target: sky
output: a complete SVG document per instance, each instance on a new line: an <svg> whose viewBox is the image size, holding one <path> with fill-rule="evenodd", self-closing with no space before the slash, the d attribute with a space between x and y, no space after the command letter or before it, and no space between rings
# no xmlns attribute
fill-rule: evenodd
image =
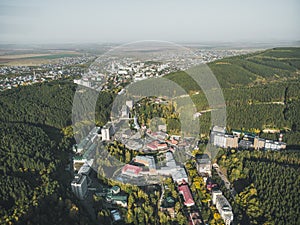
<svg viewBox="0 0 300 225"><path fill-rule="evenodd" d="M23 44L74 43L81 43L126 42L146 40L160 40L178 42L245 42L300 41L300 0L294 0L191 0L183 1L171 0L153 0L149 1L141 0L58 0L0 0L0 44Z"/></svg>

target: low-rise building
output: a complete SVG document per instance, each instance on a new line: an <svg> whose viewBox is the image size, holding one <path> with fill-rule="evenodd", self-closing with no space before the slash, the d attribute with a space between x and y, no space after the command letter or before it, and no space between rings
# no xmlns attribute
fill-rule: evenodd
<svg viewBox="0 0 300 225"><path fill-rule="evenodd" d="M208 155L206 154L201 154L203 155L198 155L196 158L196 166L198 173L202 175L211 176L211 161Z"/></svg>
<svg viewBox="0 0 300 225"><path fill-rule="evenodd" d="M137 156L132 160L135 162L140 163L150 168L149 169L150 174L156 174L156 166L155 161L153 156Z"/></svg>
<svg viewBox="0 0 300 225"><path fill-rule="evenodd" d="M185 205L189 207L194 205L195 203L193 199L192 195L188 186L185 182L184 184L180 185L178 188L179 193L183 195L184 203Z"/></svg>
<svg viewBox="0 0 300 225"><path fill-rule="evenodd" d="M173 170L172 169L172 174L171 174L173 181L180 185L180 184L184 183L188 183L189 182L187 173L186 172L184 168L182 167L178 167L180 168L177 168Z"/></svg>
<svg viewBox="0 0 300 225"><path fill-rule="evenodd" d="M140 172L142 171L142 168L140 167L128 164L126 164L122 169L122 174L128 175L128 176L132 177L136 177L140 176Z"/></svg>

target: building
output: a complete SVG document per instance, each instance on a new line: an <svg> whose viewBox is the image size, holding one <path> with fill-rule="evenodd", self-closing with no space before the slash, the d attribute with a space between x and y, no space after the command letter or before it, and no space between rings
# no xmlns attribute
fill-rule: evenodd
<svg viewBox="0 0 300 225"><path fill-rule="evenodd" d="M254 137L257 135L254 133L250 132L241 130L233 129L232 130L233 135L238 136L238 138L240 138L245 135L246 136L255 138Z"/></svg>
<svg viewBox="0 0 300 225"><path fill-rule="evenodd" d="M82 200L85 198L88 188L87 181L87 177L86 175L78 174L80 175L76 175L71 183L71 187L73 192L77 197L78 198Z"/></svg>
<svg viewBox="0 0 300 225"><path fill-rule="evenodd" d="M260 139L257 135L254 139L254 143L253 146L255 150L263 149L265 146L265 139L261 138Z"/></svg>
<svg viewBox="0 0 300 225"><path fill-rule="evenodd" d="M231 148L238 148L238 136L232 135L230 135L226 134L225 137L226 141L225 146Z"/></svg>
<svg viewBox="0 0 300 225"><path fill-rule="evenodd" d="M167 132L167 125L165 124L161 125L158 125L158 131Z"/></svg>
<svg viewBox="0 0 300 225"><path fill-rule="evenodd" d="M238 143L239 148L246 149L250 149L254 147L254 145L252 141L248 140L246 140L242 139L241 141L240 139L239 145Z"/></svg>
<svg viewBox="0 0 300 225"><path fill-rule="evenodd" d="M106 196L106 200L107 202L111 202L111 203L119 205L123 207L127 207L127 196L125 195L121 195L107 194Z"/></svg>
<svg viewBox="0 0 300 225"><path fill-rule="evenodd" d="M134 161L135 162L140 163L150 168L149 169L150 174L156 174L156 166L155 161L153 156L137 156L133 159Z"/></svg>
<svg viewBox="0 0 300 225"><path fill-rule="evenodd" d="M180 167L178 168L174 168L176 169L172 170L172 174L171 174L173 181L180 185L180 184L184 183L188 183L189 182L187 173L186 172L184 168Z"/></svg>
<svg viewBox="0 0 300 225"><path fill-rule="evenodd" d="M102 141L106 141L110 140L111 136L112 134L113 136L114 130L114 129L111 123L107 123L106 125L102 127L101 132L102 137Z"/></svg>
<svg viewBox="0 0 300 225"><path fill-rule="evenodd" d="M203 154L196 157L196 167L199 174L210 176L212 175L211 168L211 161L208 155L207 154Z"/></svg>
<svg viewBox="0 0 300 225"><path fill-rule="evenodd" d="M127 105L123 105L121 109L121 118L124 119L128 119L129 117L129 109Z"/></svg>
<svg viewBox="0 0 300 225"><path fill-rule="evenodd" d="M222 195L222 192L219 190L213 190L212 193L212 201L215 206L216 204L216 200L217 196Z"/></svg>
<svg viewBox="0 0 300 225"><path fill-rule="evenodd" d="M265 140L265 150L281 150L286 148L286 143L277 141L269 140Z"/></svg>
<svg viewBox="0 0 300 225"><path fill-rule="evenodd" d="M110 211L112 217L113 223L121 220L122 219L119 211L115 209Z"/></svg>
<svg viewBox="0 0 300 225"><path fill-rule="evenodd" d="M91 81L90 81L87 79L74 79L74 83L80 85L87 87L91 87L92 86Z"/></svg>
<svg viewBox="0 0 300 225"><path fill-rule="evenodd" d="M233 219L233 215L232 208L227 199L222 195L218 195L216 198L216 207L220 214L226 225L230 225L232 223Z"/></svg>
<svg viewBox="0 0 300 225"><path fill-rule="evenodd" d="M161 143L157 141L154 141L149 143L145 146L150 150L155 151L164 150L168 149L168 145L165 143Z"/></svg>
<svg viewBox="0 0 300 225"><path fill-rule="evenodd" d="M178 192L182 195L184 200L184 204L189 207L194 205L195 203L193 199L192 195L188 186L186 183L183 184L178 187Z"/></svg>
<svg viewBox="0 0 300 225"><path fill-rule="evenodd" d="M126 106L130 109L128 110L132 110L132 109L134 105L134 104L133 100L127 100L126 102Z"/></svg>
<svg viewBox="0 0 300 225"><path fill-rule="evenodd" d="M84 175L88 176L91 170L91 168L87 162L85 162L80 168L78 172L78 174Z"/></svg>
<svg viewBox="0 0 300 225"><path fill-rule="evenodd" d="M226 132L226 128L224 127L217 126L213 126L212 131L212 132L223 133L225 134Z"/></svg>
<svg viewBox="0 0 300 225"><path fill-rule="evenodd" d="M237 136L224 133L212 131L210 136L211 144L213 144L215 146L225 148L237 148L238 146L238 138Z"/></svg>
<svg viewBox="0 0 300 225"><path fill-rule="evenodd" d="M169 196L167 197L162 199L161 205L160 206L160 210L164 212L167 212L170 216L171 218L175 218L176 214L175 216L175 199L173 197Z"/></svg>
<svg viewBox="0 0 300 225"><path fill-rule="evenodd" d="M142 168L140 167L128 164L126 164L122 169L122 174L128 175L128 176L132 177L136 177L140 176L140 172L142 171Z"/></svg>

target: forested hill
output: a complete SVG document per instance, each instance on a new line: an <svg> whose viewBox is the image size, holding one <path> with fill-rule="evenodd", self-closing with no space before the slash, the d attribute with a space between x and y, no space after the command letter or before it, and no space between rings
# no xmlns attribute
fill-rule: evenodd
<svg viewBox="0 0 300 225"><path fill-rule="evenodd" d="M300 48L275 48L272 49L245 55L237 56L226 58L209 63L208 65L218 80L222 88L225 99L227 112L227 124L228 128L245 129L260 132L265 129L269 129L284 132L284 140L291 146L300 147L300 118L299 114L300 108ZM208 110L209 106L205 96L201 89L191 77L186 73L181 71L166 75L165 78L169 79L177 83L189 93L194 103L199 111ZM208 134L210 128L209 117L209 113L206 113L200 117L201 128L204 134ZM263 135L273 139L277 139L276 134L269 135L264 133Z"/></svg>
<svg viewBox="0 0 300 225"><path fill-rule="evenodd" d="M72 105L76 87L72 80L62 80L22 87L6 91L0 93L0 224L78 224L93 224L88 218L87 214L80 205L70 189L70 184L72 177L65 169L69 162L69 157L74 141L71 135L70 129L65 129L71 125ZM114 94L106 92L102 92L96 106L98 112L96 113L97 123L106 123L110 110L109 106L112 102Z"/></svg>
<svg viewBox="0 0 300 225"><path fill-rule="evenodd" d="M273 81L280 81L290 79L294 79L299 77L300 63L300 48L274 48L266 51L250 54L232 57L219 60L207 64L216 76L222 88L241 86L249 85L251 86L257 84L265 83Z"/></svg>
<svg viewBox="0 0 300 225"><path fill-rule="evenodd" d="M207 64L217 79L222 88L228 88L252 86L259 84L265 84L271 82L276 82L285 81L291 79L299 79L300 61L300 48L290 48L276 48L244 55L230 57L217 60ZM197 91L199 88L188 75L183 72L175 72L165 76L165 77L178 83L188 92L191 91Z"/></svg>

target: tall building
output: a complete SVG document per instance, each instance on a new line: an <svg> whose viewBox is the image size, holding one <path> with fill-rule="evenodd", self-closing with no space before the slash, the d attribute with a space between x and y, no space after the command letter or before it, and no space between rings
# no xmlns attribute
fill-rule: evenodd
<svg viewBox="0 0 300 225"><path fill-rule="evenodd" d="M262 149L264 148L265 144L265 139L259 138L257 135L254 139L254 148L255 150Z"/></svg>
<svg viewBox="0 0 300 225"><path fill-rule="evenodd" d="M224 148L237 148L238 146L238 136L228 134L220 132L212 131L210 137L211 143L215 146L221 147Z"/></svg>
<svg viewBox="0 0 300 225"><path fill-rule="evenodd" d="M114 129L111 123L107 123L106 125L102 127L101 132L102 137L102 141L106 141L110 140L111 136L112 134L113 136L114 130Z"/></svg>
<svg viewBox="0 0 300 225"><path fill-rule="evenodd" d="M80 174L78 175L76 175L71 183L71 187L73 192L78 198L82 200L85 196L87 192L88 188L87 181L87 176Z"/></svg>

